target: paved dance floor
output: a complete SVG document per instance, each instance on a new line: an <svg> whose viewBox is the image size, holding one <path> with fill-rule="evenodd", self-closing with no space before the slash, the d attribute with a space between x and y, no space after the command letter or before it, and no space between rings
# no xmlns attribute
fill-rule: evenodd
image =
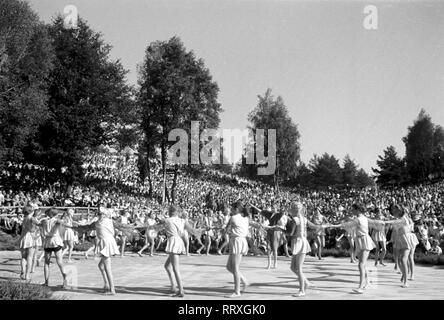
<svg viewBox="0 0 444 320"><path fill-rule="evenodd" d="M431 300L444 299L444 268L417 265L415 280L409 282L410 288L400 288L400 274L393 270L394 264L388 261L386 266L373 267L373 260L369 260L368 266L371 285L363 295L353 293L351 289L356 288L359 279L357 264L350 263L348 259L328 257L321 261L308 256L304 267L307 278L314 284L307 291L307 295L302 298L291 297L298 291L298 283L295 276L289 269L290 258L279 257L277 269L266 270L266 256L257 257L249 256L243 258L241 270L251 284L240 299L337 299L341 300L358 299L424 299ZM117 294L116 296L107 296L99 292L104 283L97 267L98 260L91 258L86 261L80 253L75 253L74 263L65 265L70 275L69 284L72 288L63 291L59 286L63 280L55 263L51 264L51 274L50 285L54 292L55 297L63 299L85 299L89 300L118 299L175 299L168 294L169 284L168 278L163 266L166 255L158 254L153 257L146 256L142 257L129 253L123 258L117 257L112 259L112 265ZM225 269L227 256L209 255L181 257L181 272L186 294L185 299L223 299L233 291L233 278ZM5 252L0 252L0 279L19 278L20 256L18 252ZM43 268L39 266L33 276L33 283L43 283Z"/></svg>

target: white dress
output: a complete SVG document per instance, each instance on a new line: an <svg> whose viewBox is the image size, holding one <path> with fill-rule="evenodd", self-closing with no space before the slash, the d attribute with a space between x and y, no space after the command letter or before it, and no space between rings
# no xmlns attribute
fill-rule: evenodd
<svg viewBox="0 0 444 320"><path fill-rule="evenodd" d="M419 242L416 236L413 232L414 228L414 224L412 220L405 215L403 217L393 224L396 231L396 236L395 240L397 249L415 249Z"/></svg>
<svg viewBox="0 0 444 320"><path fill-rule="evenodd" d="M95 223L97 239L97 249L100 254L105 257L110 257L116 255L120 253L115 238L115 234L113 222L112 218L108 214L103 213L102 217Z"/></svg>
<svg viewBox="0 0 444 320"><path fill-rule="evenodd" d="M292 236L291 245L291 249L292 255L303 254L305 254L311 251L311 248L309 243L307 239L307 219L304 217L295 217L294 220L296 224L296 228L294 233Z"/></svg>
<svg viewBox="0 0 444 320"><path fill-rule="evenodd" d="M60 232L61 221L54 217L42 220L41 225L42 225L43 245L44 249L50 249L54 248L63 247L64 244Z"/></svg>
<svg viewBox="0 0 444 320"><path fill-rule="evenodd" d="M374 242L385 242L386 240L385 229L385 225L383 224L379 224L381 225L377 225L373 226L372 234L371 236Z"/></svg>
<svg viewBox="0 0 444 320"><path fill-rule="evenodd" d="M248 254L248 244L246 238L248 236L249 228L249 219L240 215L241 214L236 214L231 217L230 224L231 228L229 244L229 254L239 254L244 255Z"/></svg>
<svg viewBox="0 0 444 320"><path fill-rule="evenodd" d="M64 219L65 225L65 229L63 237L64 242L65 241L75 241L75 236L74 232L72 228L72 224L73 222L72 217L68 217Z"/></svg>
<svg viewBox="0 0 444 320"><path fill-rule="evenodd" d="M157 236L157 232L154 228L155 224L156 226L156 222L154 219L148 218L146 221L146 227L147 225L146 233L147 237L152 238L156 238Z"/></svg>
<svg viewBox="0 0 444 320"><path fill-rule="evenodd" d="M20 242L19 245L20 249L34 248L38 246L38 241L40 237L40 236L37 231L38 230L37 225L37 221L35 218L31 217L25 217L22 226L22 230L20 238Z"/></svg>
<svg viewBox="0 0 444 320"><path fill-rule="evenodd" d="M165 230L167 237L167 243L166 247L165 252L171 254L185 254L186 250L185 245L183 239L185 227L185 220L180 218L176 216L165 218Z"/></svg>
<svg viewBox="0 0 444 320"><path fill-rule="evenodd" d="M361 251L365 250L369 251L375 248L376 247L372 239L369 234L368 223L369 223L368 219L364 216L361 215L354 219L350 224L354 226L355 230L355 239L354 237L356 252L358 253Z"/></svg>

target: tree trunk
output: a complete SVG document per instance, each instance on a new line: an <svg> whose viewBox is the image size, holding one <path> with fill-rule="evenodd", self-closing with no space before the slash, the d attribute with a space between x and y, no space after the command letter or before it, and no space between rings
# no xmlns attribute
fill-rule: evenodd
<svg viewBox="0 0 444 320"><path fill-rule="evenodd" d="M175 202L177 180L178 172L178 166L176 163L174 173L173 182L171 190L171 195L173 205Z"/></svg>
<svg viewBox="0 0 444 320"><path fill-rule="evenodd" d="M165 203L166 191L167 186L166 185L166 148L165 143L162 144L161 155L162 167L163 179L162 198L162 204Z"/></svg>
<svg viewBox="0 0 444 320"><path fill-rule="evenodd" d="M149 153L148 151L146 156L147 170L147 175L149 186L149 198L152 198L153 194L152 193L152 182L150 170L151 170L150 164Z"/></svg>

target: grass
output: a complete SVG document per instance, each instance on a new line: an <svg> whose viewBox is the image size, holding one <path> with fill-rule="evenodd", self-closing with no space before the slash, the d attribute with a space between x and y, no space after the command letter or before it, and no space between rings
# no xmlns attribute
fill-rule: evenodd
<svg viewBox="0 0 444 320"><path fill-rule="evenodd" d="M0 281L0 300L51 300L51 291L49 288L36 284L32 284L27 282L23 282L15 280L7 280L3 281Z"/></svg>

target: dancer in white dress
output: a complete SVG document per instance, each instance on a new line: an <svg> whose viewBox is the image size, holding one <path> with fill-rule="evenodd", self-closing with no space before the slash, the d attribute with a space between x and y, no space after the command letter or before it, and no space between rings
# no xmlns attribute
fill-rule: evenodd
<svg viewBox="0 0 444 320"><path fill-rule="evenodd" d="M44 273L45 281L44 285L47 286L49 285L50 268L50 264L52 253L54 253L56 258L56 262L58 266L63 277L63 288L67 289L67 275L64 269L62 257L63 240L60 232L60 228L64 225L64 221L56 217L59 213L55 208L51 208L46 211L47 218L41 221L43 241L43 246L45 254Z"/></svg>
<svg viewBox="0 0 444 320"><path fill-rule="evenodd" d="M384 221L373 220L369 219L365 216L365 207L361 204L356 203L352 205L351 214L356 217L352 221L343 223L338 225L330 225L330 227L337 227L345 229L350 228L355 228L355 238L356 252L359 262L358 267L359 269L360 279L359 288L352 290L356 293L362 294L366 288L370 285L366 265L368 257L370 251L376 247L372 239L369 234L369 226L375 226L384 225Z"/></svg>
<svg viewBox="0 0 444 320"><path fill-rule="evenodd" d="M315 241L317 248L317 255L319 260L322 260L322 250L325 246L325 230L320 228L315 231ZM317 208L313 217L313 223L317 225L321 225L325 223L329 223L325 216L324 217L321 213L321 209Z"/></svg>
<svg viewBox="0 0 444 320"><path fill-rule="evenodd" d="M306 219L306 208L299 202L290 206L290 213L293 220L295 222L291 231L291 245L292 259L290 268L298 277L300 288L299 293L293 296L300 297L305 296L305 290L310 284L303 272L303 263L304 263L306 254L312 250L307 239L307 226L316 230L326 227L322 225L316 225Z"/></svg>
<svg viewBox="0 0 444 320"><path fill-rule="evenodd" d="M229 256L226 267L229 272L233 274L234 282L234 293L228 296L230 298L236 298L241 296L240 284L243 283L244 289L249 285L245 277L240 271L240 264L242 259L242 255L248 254L248 244L246 238L248 235L250 225L256 228L261 228L260 224L254 222L250 222L248 216L248 210L242 206L241 202L237 201L232 206L230 219L227 227L227 231L230 235L229 246Z"/></svg>
<svg viewBox="0 0 444 320"><path fill-rule="evenodd" d="M410 274L409 280L414 280L414 252L419 242L416 236L413 232L413 227L414 225L412 220L408 214L408 209L395 204L391 210L393 216L400 218L386 223L391 223L396 231L396 236L394 239L396 246L399 251L398 262L402 275L401 280L403 289L404 288L408 287L407 279L407 275Z"/></svg>
<svg viewBox="0 0 444 320"><path fill-rule="evenodd" d="M148 254L152 257L154 255L155 239L157 236L157 232L155 228L156 222L153 211L152 213L151 211L148 217L145 222L146 231L145 234L145 243L143 247L138 251L138 255L142 258L142 252L149 247L150 247L150 254Z"/></svg>
<svg viewBox="0 0 444 320"><path fill-rule="evenodd" d="M167 259L164 266L167 272L171 286L171 291L174 297L184 297L185 294L180 274L179 265L179 256L186 253L185 243L183 237L185 236L184 231L187 230L188 232L193 234L197 237L201 237L201 232L191 227L186 220L179 217L180 211L179 206L171 205L168 210L168 217L163 220L165 230L168 239L165 251L168 255ZM176 292L176 287L173 278L173 272L178 288L178 292Z"/></svg>
<svg viewBox="0 0 444 320"><path fill-rule="evenodd" d="M65 225L65 230L63 235L64 245L65 243L65 248L62 253L62 258L68 251L68 263L72 263L71 256L72 258L72 253L74 246L75 236L74 232L72 228L73 224L73 218L74 210L72 209L68 209L66 213L63 215L62 220L64 221Z"/></svg>
<svg viewBox="0 0 444 320"><path fill-rule="evenodd" d="M100 255L100 261L98 266L104 281L104 293L114 295L116 294L114 284L111 266L111 257L120 253L115 238L115 231L112 218L113 211L100 207L99 206L98 215L98 220L94 223L96 230L98 251Z"/></svg>
<svg viewBox="0 0 444 320"><path fill-rule="evenodd" d="M21 254L21 271L20 278L24 280L30 280L30 274L33 268L33 262L35 255L35 251L38 246L38 241L40 236L38 232L39 221L37 217L34 217L35 210L29 205L23 209L24 219L22 225L22 230L19 243Z"/></svg>
<svg viewBox="0 0 444 320"><path fill-rule="evenodd" d="M335 239L337 241L341 240L343 236L345 236L349 244L349 248L350 260L351 263L355 263L356 261L355 243L354 240L356 236L354 227L344 227L345 233ZM354 219L352 217L348 217L348 221L350 221Z"/></svg>
<svg viewBox="0 0 444 320"><path fill-rule="evenodd" d="M220 247L217 251L219 255L222 255L224 251L224 249L228 246L229 242L229 235L226 231L227 226L230 219L230 209L228 206L224 209L224 213L221 231L221 237L223 241L222 245Z"/></svg>
<svg viewBox="0 0 444 320"><path fill-rule="evenodd" d="M375 266L377 266L379 260L379 262L382 266L386 266L385 265L383 261L386 254L386 241L387 243L385 229L386 229L384 224L374 225L371 235L371 236L376 246L375 253ZM377 212L377 216L376 214L377 219L382 220L384 217L380 209L378 207Z"/></svg>
<svg viewBox="0 0 444 320"><path fill-rule="evenodd" d="M103 278L104 284L103 293L111 295L115 295L116 294L112 272L111 263L111 257L119 254L119 250L115 238L115 230L112 217L113 215L113 210L109 208L105 208L99 205L98 210L98 219L89 225L81 226L77 226L79 233L94 229L95 229L97 237L97 250L100 255L100 260L98 267Z"/></svg>

